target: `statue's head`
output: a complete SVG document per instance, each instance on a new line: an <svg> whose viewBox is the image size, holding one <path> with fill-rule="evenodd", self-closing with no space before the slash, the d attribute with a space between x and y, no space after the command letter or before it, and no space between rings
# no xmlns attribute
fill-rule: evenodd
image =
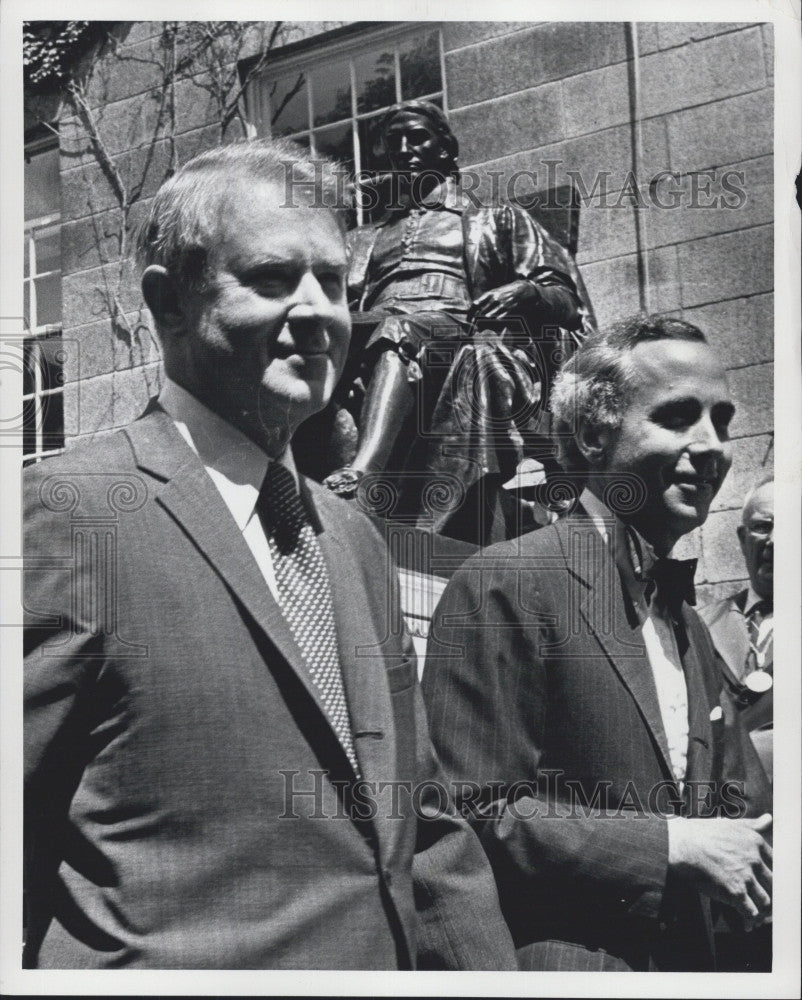
<svg viewBox="0 0 802 1000"><path fill-rule="evenodd" d="M445 113L433 103L422 100L411 100L395 106L386 115L382 123L382 137L394 170L413 177L430 172L444 178L456 175L458 171L457 162L459 144L450 127Z"/></svg>

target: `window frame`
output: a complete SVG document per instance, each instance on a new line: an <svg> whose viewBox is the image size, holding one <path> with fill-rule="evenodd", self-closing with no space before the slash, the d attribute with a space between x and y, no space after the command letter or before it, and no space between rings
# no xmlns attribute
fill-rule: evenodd
<svg viewBox="0 0 802 1000"><path fill-rule="evenodd" d="M61 268L38 272L36 268L36 232L57 227L60 233L62 216L60 210L40 217L24 220L23 247L28 273L23 276L24 306L28 316L24 329L22 346L24 367L31 377L33 391L22 394L23 434L23 465L31 464L49 456L62 453L65 448L64 420L63 413L65 380L63 367L64 355L63 345L55 349L55 357L62 367L56 379L57 383L49 388L45 387L42 376L43 366L49 363L44 357L42 345L45 341L61 341L64 323L41 324L37 322L36 279L63 273ZM47 447L44 420L47 401L56 396L62 397L62 419L59 433L62 443L55 447ZM33 139L25 144L24 155L26 160L59 147L58 136L47 136ZM24 451L28 433L33 434L34 446L32 451Z"/></svg>
<svg viewBox="0 0 802 1000"><path fill-rule="evenodd" d="M291 140L301 137L308 137L310 150L315 156L315 132L349 123L351 135L351 147L354 153L354 170L357 175L362 170L358 123L381 117L393 104L365 112L358 111L355 65L354 61L368 49L387 43L394 46L395 103L402 102L399 46L407 37L426 32L436 32L437 36L441 89L418 99L439 99L444 111L448 112L448 103L442 23L438 21L404 22L387 27L371 27L342 39L326 39L324 35L314 39L300 51L270 60L264 71L249 84L246 94L246 106L249 120L257 135L270 137L271 133L269 101L266 95L266 85L270 80L330 63L349 60L351 105L349 117L320 126L314 126L313 89L307 85L307 127L284 137ZM364 225L364 211L357 198L356 213L356 225Z"/></svg>

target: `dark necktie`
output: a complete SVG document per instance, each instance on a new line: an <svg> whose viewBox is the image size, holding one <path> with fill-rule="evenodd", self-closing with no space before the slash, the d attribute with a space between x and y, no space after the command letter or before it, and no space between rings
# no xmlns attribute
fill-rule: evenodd
<svg viewBox="0 0 802 1000"><path fill-rule="evenodd" d="M257 503L257 509L268 539L282 612L301 651L313 682L318 690L327 715L357 777L360 773L354 749L348 709L340 666L329 578L321 550L291 473L280 463L271 461Z"/></svg>

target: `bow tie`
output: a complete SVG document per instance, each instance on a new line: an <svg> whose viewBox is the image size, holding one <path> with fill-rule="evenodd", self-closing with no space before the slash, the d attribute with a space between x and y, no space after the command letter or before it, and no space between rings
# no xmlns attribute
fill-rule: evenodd
<svg viewBox="0 0 802 1000"><path fill-rule="evenodd" d="M754 619L759 624L767 614L773 614L773 601L762 599L752 606L747 616L750 619Z"/></svg>
<svg viewBox="0 0 802 1000"><path fill-rule="evenodd" d="M651 564L644 568L643 578L653 584L658 599L670 608L679 607L683 600L692 606L696 603L694 580L697 564L696 558L684 560L669 558L657 558ZM647 601L649 598L649 587L647 583Z"/></svg>
<svg viewBox="0 0 802 1000"><path fill-rule="evenodd" d="M693 606L696 602L694 580L697 564L696 558L684 560L656 556L635 530L628 526L626 533L635 579L645 584L644 596L648 604L656 597L659 601L674 612L676 618L680 605L684 601Z"/></svg>

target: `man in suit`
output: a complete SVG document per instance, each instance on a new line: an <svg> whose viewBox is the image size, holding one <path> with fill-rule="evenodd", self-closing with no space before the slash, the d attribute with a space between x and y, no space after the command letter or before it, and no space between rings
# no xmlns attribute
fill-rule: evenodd
<svg viewBox="0 0 802 1000"><path fill-rule="evenodd" d="M764 479L748 493L742 512L742 523L738 526L737 533L749 577L749 586L726 598L700 609L700 615L707 625L723 664L723 677L741 712L745 728L749 731L765 769L771 779L773 768L773 547L774 501L773 479Z"/></svg>
<svg viewBox="0 0 802 1000"><path fill-rule="evenodd" d="M710 898L734 905L751 925L764 921L770 909L771 855L765 777L728 701L722 697L710 638L692 608L694 567L668 558L679 538L702 523L731 463L727 429L734 410L722 370L698 328L677 320L646 316L588 338L558 376L552 398L555 432L570 479L587 484L578 509L555 524L490 548L470 559L450 581L435 613L423 681L433 740L488 851L522 968L593 970L704 970L713 968Z"/></svg>
<svg viewBox="0 0 802 1000"><path fill-rule="evenodd" d="M186 164L157 193L142 233L143 292L159 331L167 379L163 393L134 424L26 471L26 754L27 966L70 968L511 968L516 961L489 867L474 832L441 796L442 778L428 735L410 642L390 627L399 615L387 555L368 521L328 491L297 477L289 441L299 421L326 404L342 367L351 329L345 294L346 256L333 167L286 143L252 142L214 149Z"/></svg>
<svg viewBox="0 0 802 1000"><path fill-rule="evenodd" d="M744 727L748 732L770 781L773 775L773 561L774 483L769 476L757 483L746 497L737 534L749 578L749 586L726 598L700 609L700 615L707 625L719 657L724 686L734 700ZM771 971L772 960L771 924L767 924L751 934L744 933L735 920L732 929L719 922L716 938L719 967L732 971Z"/></svg>

